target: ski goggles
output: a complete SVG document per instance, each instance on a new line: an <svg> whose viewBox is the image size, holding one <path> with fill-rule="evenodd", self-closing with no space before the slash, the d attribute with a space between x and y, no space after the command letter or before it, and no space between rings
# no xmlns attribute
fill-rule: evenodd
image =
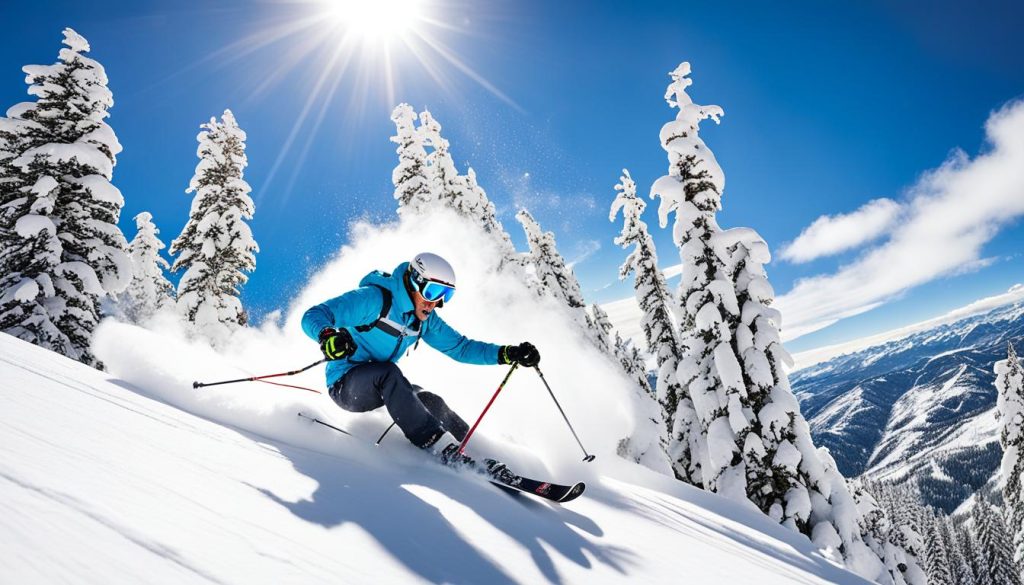
<svg viewBox="0 0 1024 585"><path fill-rule="evenodd" d="M455 291L455 286L435 280L429 280L425 278L414 269L410 269L410 279L413 286L418 293L426 300L430 302L441 302L442 304L450 301Z"/></svg>
<svg viewBox="0 0 1024 585"><path fill-rule="evenodd" d="M456 287L435 281L428 280L419 285L418 290L419 294L426 300L430 302L439 302L448 303L453 296Z"/></svg>

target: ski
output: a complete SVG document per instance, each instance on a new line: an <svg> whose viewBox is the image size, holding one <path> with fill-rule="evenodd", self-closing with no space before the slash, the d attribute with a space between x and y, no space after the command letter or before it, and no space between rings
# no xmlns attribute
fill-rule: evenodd
<svg viewBox="0 0 1024 585"><path fill-rule="evenodd" d="M573 500L582 495L586 487L585 482L580 482L570 485L565 485L538 480L518 475L510 470L502 463L496 460L487 458L483 460L483 466L468 459L468 467L479 473L483 474L491 483L502 489L525 493L557 503L565 503ZM353 436L345 430L300 411L297 415L302 418L329 428L346 435ZM451 466L442 459L441 464Z"/></svg>
<svg viewBox="0 0 1024 585"><path fill-rule="evenodd" d="M565 503L573 500L582 495L586 487L584 482L580 482L570 485L564 485L542 481L518 475L510 471L504 464L492 459L485 459L484 462L489 481L499 487L525 493L558 503Z"/></svg>

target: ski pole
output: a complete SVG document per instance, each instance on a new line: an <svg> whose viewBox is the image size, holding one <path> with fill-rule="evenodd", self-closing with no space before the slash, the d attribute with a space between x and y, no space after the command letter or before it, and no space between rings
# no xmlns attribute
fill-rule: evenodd
<svg viewBox="0 0 1024 585"><path fill-rule="evenodd" d="M338 427L325 422L317 418L309 416L299 411L298 416L327 427L344 434L350 436L355 436L350 433Z"/></svg>
<svg viewBox="0 0 1024 585"><path fill-rule="evenodd" d="M596 456L594 455L588 454L573 427L546 380L538 366L534 366L534 367L555 403L568 426L574 437L579 445L585 456L583 460L585 462L590 462L594 460Z"/></svg>
<svg viewBox="0 0 1024 585"><path fill-rule="evenodd" d="M261 381L267 378L290 376L303 372L329 360L325 358L297 370L281 373L257 376L246 378L205 383L196 381L193 382L193 388L196 389L204 387L242 382L257 381ZM289 386L315 392L319 391L293 386Z"/></svg>
<svg viewBox="0 0 1024 585"><path fill-rule="evenodd" d="M462 441L459 446L458 453L462 454L472 435L506 383L518 366L518 363L514 363L483 410Z"/></svg>
<svg viewBox="0 0 1024 585"><path fill-rule="evenodd" d="M379 446L385 437L389 432L397 423L392 422L385 430L380 436L375 443L375 446Z"/></svg>

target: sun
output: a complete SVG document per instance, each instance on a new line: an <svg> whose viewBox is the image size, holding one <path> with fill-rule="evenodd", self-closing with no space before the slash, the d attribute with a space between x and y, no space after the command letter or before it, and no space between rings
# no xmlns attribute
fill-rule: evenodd
<svg viewBox="0 0 1024 585"><path fill-rule="evenodd" d="M366 119L367 108L383 103L389 111L408 97L401 84L410 77L426 80L454 97L459 76L468 78L514 109L523 111L518 104L472 67L466 59L446 44L445 37L480 38L466 12L480 0L262 0L266 17L248 34L204 57L206 61L236 62L258 54L261 60L253 78L253 86L246 90L249 100L257 99L271 89L281 85L296 71L303 76L300 91L296 92L302 105L264 181L264 185L271 184L279 172L292 168L284 193L286 197L328 113L342 107L348 123L355 125ZM285 163L294 149L298 151L297 160ZM487 18L486 6L480 14Z"/></svg>
<svg viewBox="0 0 1024 585"><path fill-rule="evenodd" d="M325 9L325 13L335 24L343 29L342 34L356 36L364 42L388 42L404 38L408 35L416 33L416 27L424 21L425 0L321 0Z"/></svg>

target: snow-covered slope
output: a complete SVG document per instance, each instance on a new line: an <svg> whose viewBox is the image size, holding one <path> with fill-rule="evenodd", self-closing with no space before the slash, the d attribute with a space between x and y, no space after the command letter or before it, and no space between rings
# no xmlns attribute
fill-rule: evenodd
<svg viewBox="0 0 1024 585"><path fill-rule="evenodd" d="M792 382L817 443L829 447L845 475L863 474L874 479L918 479L927 502L951 511L989 480L999 463L998 427L994 416L995 398L993 364L1006 356L1006 345L1009 340L1019 347L1024 335L1024 303L1018 302L950 323L943 324L821 363L793 374Z"/></svg>
<svg viewBox="0 0 1024 585"><path fill-rule="evenodd" d="M590 488L580 500L561 506L504 493L478 478L461 475L433 463L398 439L373 448L371 428L355 428L356 440L295 417L298 408L317 408L320 395L280 390L280 407L230 427L146 396L151 392L5 335L0 335L0 581L7 583L540 583L785 583L864 582L820 557L805 538L783 529L753 509L683 485L613 457L552 472L554 479L587 479ZM246 385L237 388L239 402L249 400Z"/></svg>

